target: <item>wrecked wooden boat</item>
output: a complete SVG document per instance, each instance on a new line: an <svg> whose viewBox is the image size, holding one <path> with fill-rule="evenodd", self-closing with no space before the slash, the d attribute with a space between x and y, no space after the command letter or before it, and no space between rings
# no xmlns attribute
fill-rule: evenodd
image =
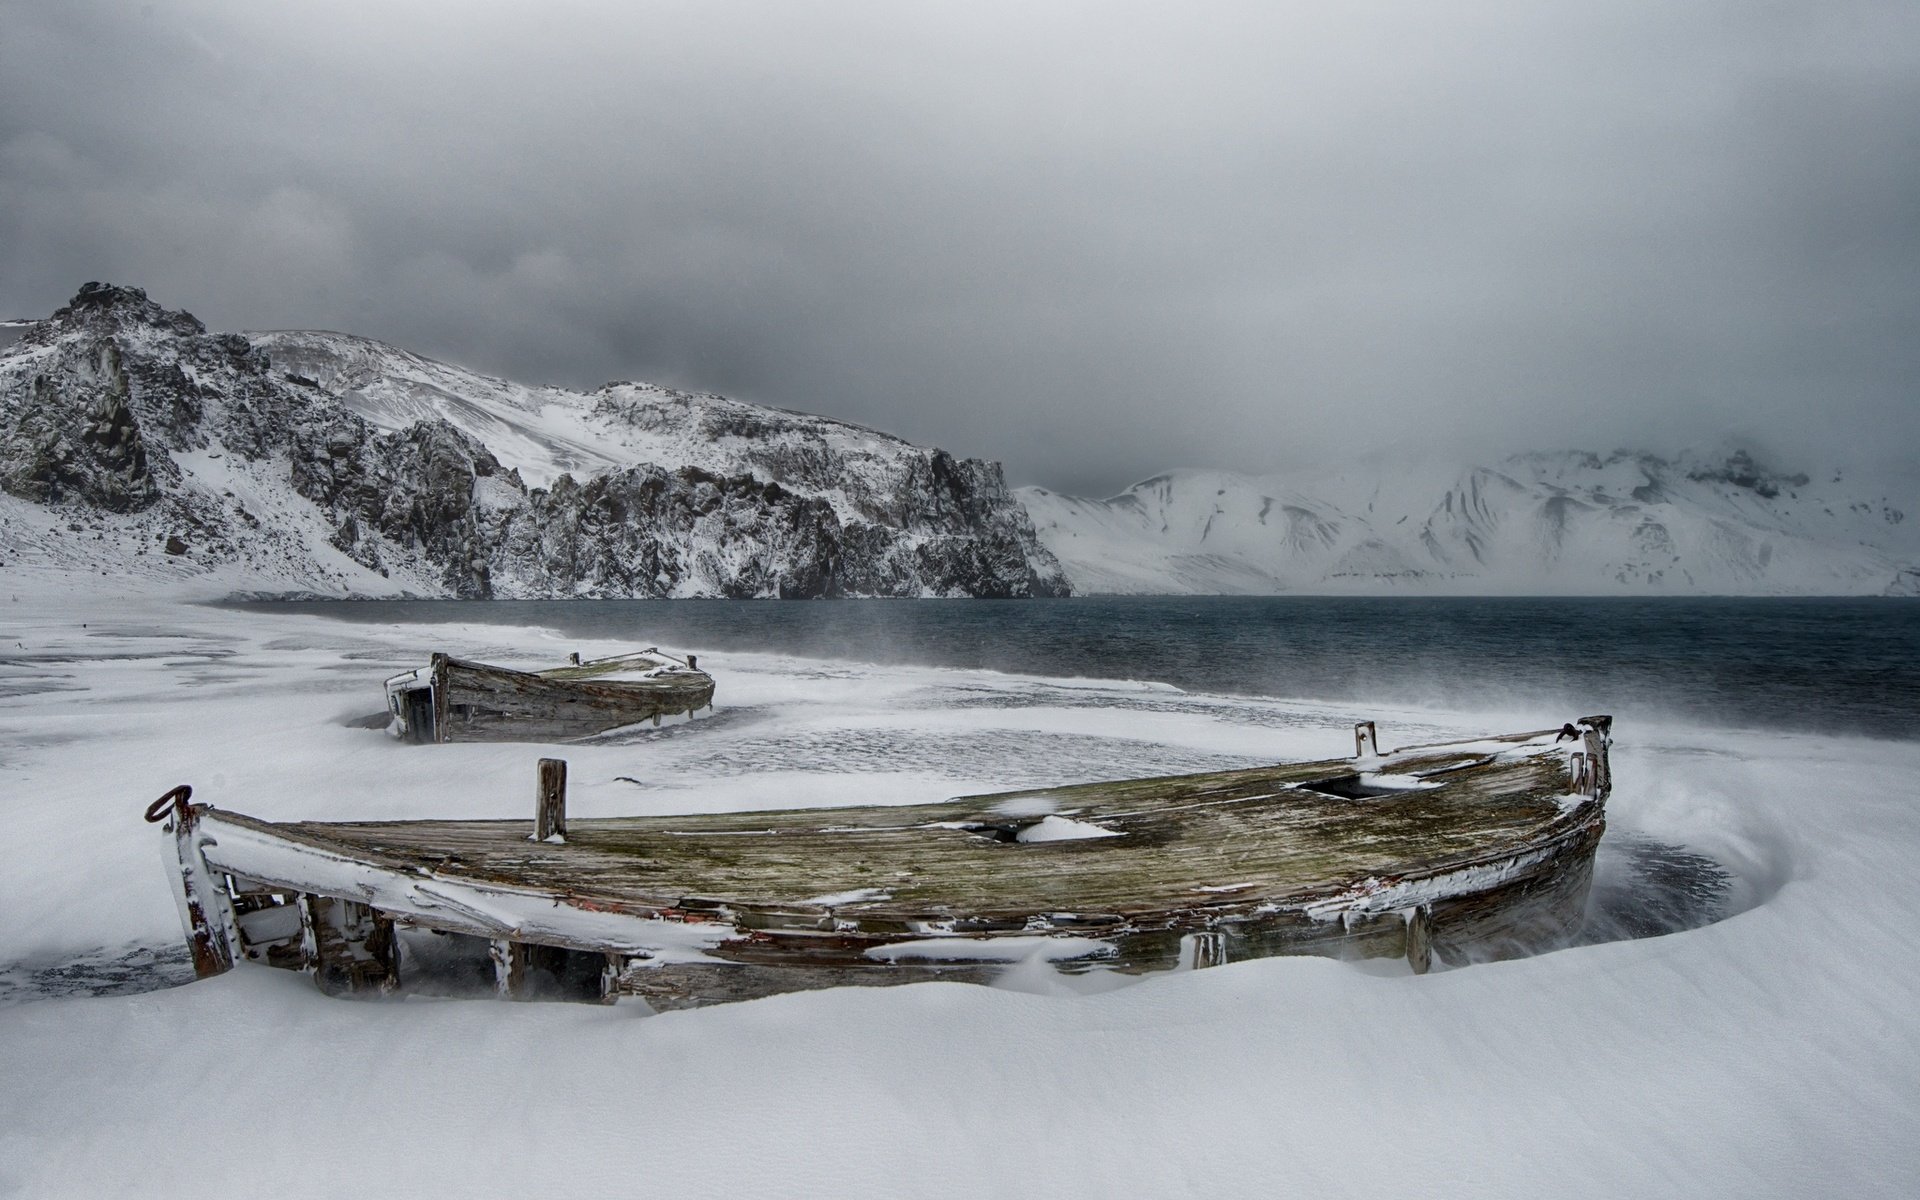
<svg viewBox="0 0 1920 1200"><path fill-rule="evenodd" d="M1063 971L1143 972L1204 967L1267 956L1403 957L1413 968L1536 952L1565 943L1580 927L1610 786L1610 717L1592 716L1553 730L1379 752L1372 722L1357 726L1354 758L968 797L936 804L568 821L563 760L541 759L534 821L270 822L196 803L185 785L156 800L146 816L167 826L170 873L200 975L249 960L311 972L324 991L345 994L393 991L403 967L397 930L420 929L484 941L498 992L512 998L565 989L604 1000L637 995L661 1010L830 986L989 979L1009 962L1042 960Z"/></svg>
<svg viewBox="0 0 1920 1200"><path fill-rule="evenodd" d="M712 676L698 669L695 655L680 659L654 649L582 662L576 654L567 665L529 673L434 653L429 664L387 679L388 730L404 741L419 743L497 741L570 741L668 717L686 715L711 707L715 686Z"/></svg>

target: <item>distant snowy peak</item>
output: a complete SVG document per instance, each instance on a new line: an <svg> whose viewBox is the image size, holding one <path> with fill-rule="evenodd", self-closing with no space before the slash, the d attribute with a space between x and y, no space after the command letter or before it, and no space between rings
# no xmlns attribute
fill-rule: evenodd
<svg viewBox="0 0 1920 1200"><path fill-rule="evenodd" d="M1527 591L1549 593L1842 594L1914 593L1920 553L1911 488L1769 467L1747 450L1667 459L1644 453L1537 452L1466 470L1419 463L1260 476L1188 469L1155 476L1107 500L1086 500L1031 487L1020 492L1041 537L1081 592L1262 593L1296 591Z"/></svg>

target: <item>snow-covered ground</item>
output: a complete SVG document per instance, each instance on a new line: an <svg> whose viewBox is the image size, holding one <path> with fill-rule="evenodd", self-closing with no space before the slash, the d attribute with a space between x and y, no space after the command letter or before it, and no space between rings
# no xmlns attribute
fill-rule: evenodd
<svg viewBox="0 0 1920 1200"><path fill-rule="evenodd" d="M329 1000L298 975L250 967L181 987L180 938L145 803L183 780L205 801L272 819L530 815L538 746L403 747L352 721L381 707L380 680L439 646L506 663L621 650L528 628L352 625L303 615L194 608L160 596L53 593L13 574L0 582L0 806L0 1196L434 1195L891 1196L1907 1196L1920 1168L1920 899L1907 884L1920 849L1920 744L1649 726L1622 710L1596 941L1550 955L1430 974L1305 958L1266 960L1106 987L1071 985L1039 961L1015 967L995 989L949 984L808 993L690 1012L412 997L391 1003ZM1152 685L791 659L689 645L721 681L716 714L615 745L570 748L570 811L581 815L919 801L979 790L1343 753L1356 717L1377 718L1389 743L1559 723L1568 713L1446 713L1192 695ZM1657 938L1603 940L1624 926L1660 922L1649 863L1686 860L1675 849L1711 857L1733 876L1722 920Z"/></svg>

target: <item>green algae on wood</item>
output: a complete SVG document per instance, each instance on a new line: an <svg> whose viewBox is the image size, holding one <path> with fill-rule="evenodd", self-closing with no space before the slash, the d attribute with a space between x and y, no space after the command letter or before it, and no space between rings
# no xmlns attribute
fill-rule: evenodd
<svg viewBox="0 0 1920 1200"><path fill-rule="evenodd" d="M565 839L538 840L529 821L266 822L195 805L197 827L211 833L186 848L246 889L347 896L405 924L619 960L606 985L669 1007L821 986L990 977L996 961L1041 955L1065 970L1155 971L1282 954L1405 956L1412 965L1532 952L1570 938L1581 918L1609 790L1610 719L1596 716L1558 729L1309 763L1027 790L920 805L569 820L557 814Z"/></svg>

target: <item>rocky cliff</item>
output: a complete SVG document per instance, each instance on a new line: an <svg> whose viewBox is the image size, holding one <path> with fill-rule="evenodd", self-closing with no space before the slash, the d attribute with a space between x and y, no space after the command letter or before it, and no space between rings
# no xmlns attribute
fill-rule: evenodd
<svg viewBox="0 0 1920 1200"><path fill-rule="evenodd" d="M519 387L359 338L327 333L220 334L130 288L91 283L49 319L16 325L11 346L0 340L0 490L13 498L0 514L0 551L8 564L36 561L100 571L211 577L250 591L515 597L1035 596L1065 594L1067 583L994 464L964 459L824 418L635 384L613 384L590 394Z"/></svg>

